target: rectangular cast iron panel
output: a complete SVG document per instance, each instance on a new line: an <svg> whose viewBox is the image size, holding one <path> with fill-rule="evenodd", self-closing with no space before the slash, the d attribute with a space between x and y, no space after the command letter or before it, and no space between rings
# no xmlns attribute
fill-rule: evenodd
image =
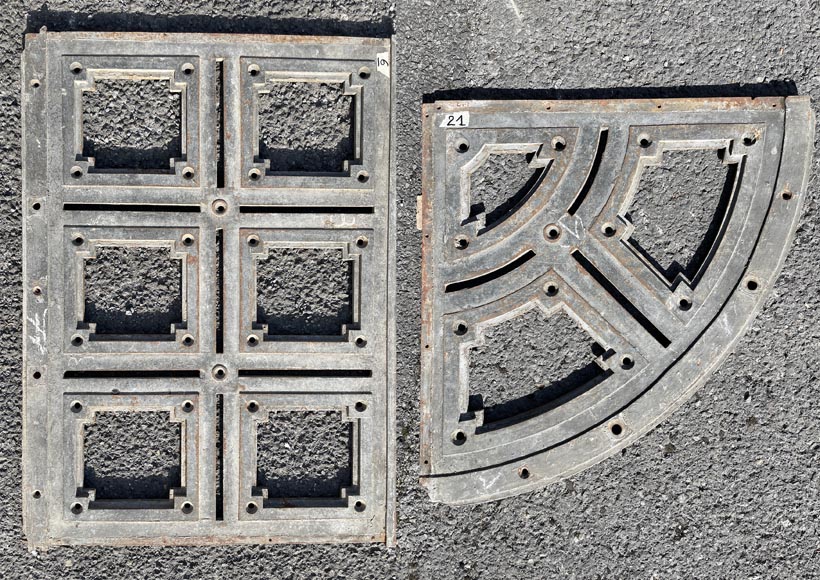
<svg viewBox="0 0 820 580"><path fill-rule="evenodd" d="M27 36L22 66L24 247L23 507L25 536L33 549L59 544L185 544L251 542L394 542L394 316L394 233L391 120L391 42L387 39L269 36L87 33L42 33ZM273 498L257 482L257 428L276 412L331 413L349 436L349 478L332 498ZM100 416L149 417L122 413L160 413L180 437L178 479L163 497L107 497L84 483L84 437ZM84 101L117 82L159 83L180 112L176 151L148 169L126 157L157 154L123 148L88 154L86 131L95 131ZM272 91L316 89L339 92L351 111L341 141L350 151L326 163L333 151L308 151L317 168L295 166L286 140L261 148L260 98ZM99 277L95 264L103 255L163 263L171 275L145 284L169 284L178 295L159 324L138 318L129 302L121 312L97 308L98 293L131 291L119 281ZM300 252L339 264L340 275L326 297L316 287L313 305L285 303L269 287L302 263ZM258 271L265 260L282 260L280 269L265 281L268 303L259 306ZM316 300L341 302L339 321L310 318ZM278 111L299 123L315 122L298 110ZM333 133L334 126L310 127L307 135ZM306 335L293 330L294 324L315 324ZM263 451L284 458L289 449ZM122 119L101 131L116 132ZM299 483L299 470L285 474Z"/></svg>
<svg viewBox="0 0 820 580"><path fill-rule="evenodd" d="M423 237L422 314L421 476L432 499L449 503L472 503L504 497L542 486L590 466L623 448L664 419L701 385L725 357L759 311L780 270L800 216L810 164L815 123L807 97L598 101L447 101L425 105L423 112L423 194L420 200ZM670 204L700 194L703 200L680 212L674 228L642 230L636 204ZM663 163L681 155L701 156L709 165L693 173L682 189L664 190L669 179ZM664 265L666 244L689 235L698 245L687 262ZM709 171L720 176L711 198L706 196ZM486 183L494 184L496 199L487 193ZM717 200L707 214L706 199Z"/></svg>

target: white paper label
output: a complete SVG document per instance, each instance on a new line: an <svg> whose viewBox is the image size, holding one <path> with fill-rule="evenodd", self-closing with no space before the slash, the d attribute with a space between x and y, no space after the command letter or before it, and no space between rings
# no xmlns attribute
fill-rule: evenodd
<svg viewBox="0 0 820 580"><path fill-rule="evenodd" d="M446 114L440 126L444 128L462 128L469 127L469 112L455 112Z"/></svg>
<svg viewBox="0 0 820 580"><path fill-rule="evenodd" d="M377 72L382 74L389 78L390 76L390 70L389 53L387 52L377 54Z"/></svg>

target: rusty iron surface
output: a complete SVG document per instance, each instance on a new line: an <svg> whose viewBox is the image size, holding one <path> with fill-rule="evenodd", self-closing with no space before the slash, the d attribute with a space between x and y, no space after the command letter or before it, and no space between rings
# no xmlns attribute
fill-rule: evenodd
<svg viewBox="0 0 820 580"><path fill-rule="evenodd" d="M394 352L393 285L394 255L390 39L277 36L116 33L42 33L27 36L22 68L24 208L24 531L32 549L59 544L107 544L111 545L316 542L394 542ZM181 96L183 154L164 171L98 170L93 157L83 157L82 95L102 79L160 79ZM341 83L354 102L355 158L333 173L274 172L259 154L256 100L271 82ZM83 483L83 432L99 411L126 412L147 410L168 412L183 434L180 447L181 485L159 500L101 499ZM256 320L256 264L272 248L337 248L352 269L353 321L337 336L272 336ZM256 426L280 410L335 410L351 428L352 481L333 499L278 501L256 485ZM100 333L84 313L84 269L102 247L163 248L181 265L183 321L162 336Z"/></svg>
<svg viewBox="0 0 820 580"><path fill-rule="evenodd" d="M581 101L441 101L423 106L423 193L419 200L422 226L421 481L434 501L458 504L488 501L536 489L586 468L623 449L667 417L702 385L754 319L779 273L800 215L810 167L814 122L807 97ZM572 389L499 419L488 416L481 393L471 391L471 359L495 329L533 311L546 319L565 314L595 342L590 357L600 375L573 385ZM726 204L715 217L719 225L697 270L669 277L636 245L630 208L644 170L659 165L665 152L712 150L729 173ZM501 218L490 223L489 211L477 210L470 191L473 176L493 155L524 154L531 170L543 172L528 192ZM545 359L563 354L545 347L540 355Z"/></svg>

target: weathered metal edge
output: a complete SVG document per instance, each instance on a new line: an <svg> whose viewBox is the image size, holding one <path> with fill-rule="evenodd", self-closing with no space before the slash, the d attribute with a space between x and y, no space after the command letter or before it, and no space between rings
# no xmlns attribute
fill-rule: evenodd
<svg viewBox="0 0 820 580"><path fill-rule="evenodd" d="M432 114L437 112L443 113L467 110L478 113L502 112L506 113L547 112L553 113L568 112L578 113L627 112L680 112L684 111L703 112L724 111L742 109L769 110L773 104L783 105L784 97L710 97L708 98L653 98L554 100L442 100L424 105L424 111Z"/></svg>
<svg viewBox="0 0 820 580"><path fill-rule="evenodd" d="M50 38L58 41L63 40L74 41L78 40L133 41L158 41L176 42L190 44L202 44L248 42L303 44L340 44L364 46L382 46L388 49L392 42L392 36L376 37L334 36L310 35L288 35L232 33L198 33L194 34L180 33L146 32L65 31L49 31L44 27L38 32L26 33L25 38L26 45L39 35L47 31Z"/></svg>
<svg viewBox="0 0 820 580"><path fill-rule="evenodd" d="M396 173L396 154L397 156L395 110L393 105L396 94L396 76L393 67L396 51L394 41L391 37L389 52L391 78L390 79L389 117L390 137L388 192L388 216L387 220L388 236L387 261L387 328L386 397L387 405L386 422L386 437L387 443L385 544L390 548L397 546L397 521L396 504L397 448L396 435L397 379L396 292L397 288L396 271L397 234Z"/></svg>
<svg viewBox="0 0 820 580"><path fill-rule="evenodd" d="M421 429L420 434L420 482L423 487L428 487L426 476L430 473L432 434L424 425L429 425L432 419L431 408L431 394L432 357L429 347L431 343L433 299L431 281L432 274L430 263L432 252L429 242L432 234L432 221L433 169L432 143L434 128L434 115L437 104L423 104L422 109L422 129L421 146L422 168L422 188L417 210L421 223L421 299L420 311L421 325L420 356L420 391L419 400Z"/></svg>
<svg viewBox="0 0 820 580"><path fill-rule="evenodd" d="M35 98L44 101L46 78L39 78L39 87L33 87L31 76L36 63L44 73L47 59L47 41L42 35L28 43L21 55L21 159L32 159L22 166L22 309L22 458L31 457L33 444L31 433L39 411L46 411L45 398L47 394L42 388L35 390L34 381L30 378L29 367L36 366L44 376L47 372L45 365L47 358L42 351L35 358L29 344L31 336L39 330L42 335L46 334L46 317L42 321L42 328L32 319L33 300L44 300L34 294L28 283L32 278L31 257L27 250L29 235L27 231L34 216L30 216L32 200L38 189L46 190L46 163L48 147L46 134L42 140L32 138L29 129L33 126L44 126L46 110L44 102L40 107L35 105ZM45 445L45 455L40 462L21 461L22 477L21 487L22 501L23 535L30 546L38 546L47 543L48 525L37 528L34 512L40 510L39 520L47 521L46 516L48 497L33 498L34 471L48 463L48 449ZM45 236L47 208L45 200L37 218L41 235ZM41 444L45 441L45 429L39 432ZM39 261L44 264L48 260L46 247L46 255L40 257ZM33 89L41 87L40 91L32 95Z"/></svg>

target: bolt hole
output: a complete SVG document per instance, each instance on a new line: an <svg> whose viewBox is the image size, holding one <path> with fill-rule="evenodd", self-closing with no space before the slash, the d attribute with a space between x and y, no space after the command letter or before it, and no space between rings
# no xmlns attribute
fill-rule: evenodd
<svg viewBox="0 0 820 580"><path fill-rule="evenodd" d="M76 75L80 73L83 69L83 67L81 63L75 61L71 63L69 67L71 72Z"/></svg>
<svg viewBox="0 0 820 580"><path fill-rule="evenodd" d="M34 490L32 493L32 497L35 499L40 499L42 496L42 492L39 490Z"/></svg>
<svg viewBox="0 0 820 580"><path fill-rule="evenodd" d="M76 235L72 240L73 245L77 246L81 246L83 245L85 241L82 235Z"/></svg>
<svg viewBox="0 0 820 580"><path fill-rule="evenodd" d="M83 174L83 172L82 168L78 166L73 166L70 171L70 174L72 178L77 179L81 178Z"/></svg>
<svg viewBox="0 0 820 580"><path fill-rule="evenodd" d="M260 408L258 402L254 401L250 401L247 405L247 410L252 413L256 413L259 409Z"/></svg>
<svg viewBox="0 0 820 580"><path fill-rule="evenodd" d="M182 513L186 514L190 514L192 513L194 508L193 504L189 502L186 502L182 504L181 509Z"/></svg>
<svg viewBox="0 0 820 580"><path fill-rule="evenodd" d="M563 151L566 147L566 140L560 136L555 136L552 141L552 146L555 151Z"/></svg>
<svg viewBox="0 0 820 580"><path fill-rule="evenodd" d="M367 341L364 337L360 336L355 339L355 345L361 348L367 345Z"/></svg>
<svg viewBox="0 0 820 580"><path fill-rule="evenodd" d="M253 64L248 67L248 71L251 76L255 77L259 75L261 71L261 69L258 65L254 64Z"/></svg>
<svg viewBox="0 0 820 580"><path fill-rule="evenodd" d="M182 241L183 245L188 246L192 246L194 243L195 239L193 235L187 234L182 237Z"/></svg>
<svg viewBox="0 0 820 580"><path fill-rule="evenodd" d="M32 289L32 293L36 296L40 296L42 293L42 288L39 286L34 286Z"/></svg>
<svg viewBox="0 0 820 580"><path fill-rule="evenodd" d="M752 279L748 279L746 283L746 286L748 290L753 292L758 290L759 286L759 284L756 280Z"/></svg>
<svg viewBox="0 0 820 580"><path fill-rule="evenodd" d="M212 209L216 214L221 215L227 212L227 203L223 200L217 200L212 203Z"/></svg>
<svg viewBox="0 0 820 580"><path fill-rule="evenodd" d="M357 247L362 248L366 247L368 244L368 240L366 237L362 236L357 238L355 243Z"/></svg>
<svg viewBox="0 0 820 580"><path fill-rule="evenodd" d="M459 153L465 153L469 150L470 146L468 142L466 140L462 139L456 143L456 148Z"/></svg>
<svg viewBox="0 0 820 580"><path fill-rule="evenodd" d="M188 180L193 179L195 173L193 168L191 167L185 167L182 172L182 174L183 178L188 179Z"/></svg>
<svg viewBox="0 0 820 580"><path fill-rule="evenodd" d="M194 405L192 401L185 401L182 406L182 410L187 413L189 413L193 411L194 407Z"/></svg>
<svg viewBox="0 0 820 580"><path fill-rule="evenodd" d="M39 371L35 371L32 375L32 376L35 380L39 380L42 376L42 375Z"/></svg>
<svg viewBox="0 0 820 580"><path fill-rule="evenodd" d="M40 87L40 80L38 79L32 79L30 82L30 86L35 89Z"/></svg>
<svg viewBox="0 0 820 580"><path fill-rule="evenodd" d="M648 148L652 143L651 139L646 135L643 135L639 136L638 142L641 148Z"/></svg>
<svg viewBox="0 0 820 580"><path fill-rule="evenodd" d="M782 199L783 199L787 201L792 199L794 194L790 191L786 190L784 191L783 191L781 195Z"/></svg>
<svg viewBox="0 0 820 580"><path fill-rule="evenodd" d="M455 445L462 445L466 442L467 438L466 434L460 430L453 433L452 440Z"/></svg>
<svg viewBox="0 0 820 580"><path fill-rule="evenodd" d="M82 403L78 401L73 401L70 406L70 410L74 413L78 413L82 411L83 407Z"/></svg>
<svg viewBox="0 0 820 580"><path fill-rule="evenodd" d="M621 436L623 433L623 426L619 423L614 423L610 426L610 430L613 435L617 437Z"/></svg>
<svg viewBox="0 0 820 580"><path fill-rule="evenodd" d="M561 235L561 229L555 225L551 225L546 227L546 238L551 241L555 241L559 239Z"/></svg>
<svg viewBox="0 0 820 580"><path fill-rule="evenodd" d="M692 306L692 302L689 299L685 298L681 298L679 301L679 308L684 311L686 311L690 310Z"/></svg>
<svg viewBox="0 0 820 580"><path fill-rule="evenodd" d="M246 508L246 512L249 514L253 514L257 513L258 509L257 503L251 502L247 504Z"/></svg>
<svg viewBox="0 0 820 580"><path fill-rule="evenodd" d="M84 339L80 336L76 336L72 337L71 342L72 346L78 347L82 345L84 341Z"/></svg>
<svg viewBox="0 0 820 580"><path fill-rule="evenodd" d="M523 479L528 479L530 476L530 472L527 467L522 467L518 472L520 478Z"/></svg>
<svg viewBox="0 0 820 580"><path fill-rule="evenodd" d="M38 202L36 202L32 204L32 209L35 211L39 211L41 208L41 204Z"/></svg>
<svg viewBox="0 0 820 580"><path fill-rule="evenodd" d="M617 232L617 229L613 224L607 223L603 225L602 230L603 234L607 237L611 237L615 236Z"/></svg>
<svg viewBox="0 0 820 580"><path fill-rule="evenodd" d="M181 68L182 72L186 75L190 75L194 73L194 68L193 64L189 63L184 63Z"/></svg>
<svg viewBox="0 0 820 580"><path fill-rule="evenodd" d="M454 327L453 331L456 335L461 336L465 335L468 331L468 326L466 323L462 322L458 322Z"/></svg>
<svg viewBox="0 0 820 580"><path fill-rule="evenodd" d="M355 403L354 407L356 411L360 413L365 411L367 407L366 403L360 401Z"/></svg>
<svg viewBox="0 0 820 580"><path fill-rule="evenodd" d="M252 347L256 346L259 344L259 340L257 336L253 335L249 335L247 339L247 344Z"/></svg>
<svg viewBox="0 0 820 580"><path fill-rule="evenodd" d="M463 236L460 236L456 238L455 237L454 244L456 248L461 250L466 249L469 245L469 239Z"/></svg>
<svg viewBox="0 0 820 580"><path fill-rule="evenodd" d="M371 74L371 70L367 67L361 67L358 72L358 76L362 79L366 79L370 78Z"/></svg>
<svg viewBox="0 0 820 580"><path fill-rule="evenodd" d="M742 137L742 141L743 145L748 147L754 145L756 142L756 137L751 134L747 134Z"/></svg>
<svg viewBox="0 0 820 580"><path fill-rule="evenodd" d="M621 367L624 369L630 369L634 367L634 360L631 356L627 355L621 359Z"/></svg>
<svg viewBox="0 0 820 580"><path fill-rule="evenodd" d="M559 288L554 284L548 284L545 291L547 295L551 297L557 295L559 291Z"/></svg>
<svg viewBox="0 0 820 580"><path fill-rule="evenodd" d="M262 176L262 172L258 168L254 168L249 171L249 177L252 181L256 181L260 180Z"/></svg>
<svg viewBox="0 0 820 580"><path fill-rule="evenodd" d="M369 179L369 174L365 171L360 171L357 175L357 180L361 183L366 183Z"/></svg>
<svg viewBox="0 0 820 580"><path fill-rule="evenodd" d="M218 365L212 369L212 376L218 380L221 380L225 378L227 374L227 370L224 366Z"/></svg>
<svg viewBox="0 0 820 580"><path fill-rule="evenodd" d="M81 514L83 511L83 506L79 503L74 503L70 506L70 510L72 514L77 515Z"/></svg>
<svg viewBox="0 0 820 580"><path fill-rule="evenodd" d="M354 505L354 507L355 511L359 512L363 512L366 508L366 504L364 502L360 501L356 501Z"/></svg>
<svg viewBox="0 0 820 580"><path fill-rule="evenodd" d="M257 247L260 245L260 241L261 241L258 235L252 235L247 238L248 245L251 247Z"/></svg>

